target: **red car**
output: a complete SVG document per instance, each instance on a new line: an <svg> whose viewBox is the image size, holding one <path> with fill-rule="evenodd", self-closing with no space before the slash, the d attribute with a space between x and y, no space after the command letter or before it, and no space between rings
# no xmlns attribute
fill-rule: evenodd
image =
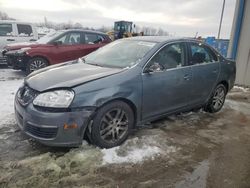
<svg viewBox="0 0 250 188"><path fill-rule="evenodd" d="M50 65L64 62L73 60L84 56L90 53L108 43L112 41L111 40L108 35L100 32L83 30L65 30L61 31L58 31L54 33L46 35L46 36L33 43L17 43L12 45L6 46L4 52L3 50L3 55L7 57L8 65L15 69L20 69L28 73Z"/></svg>

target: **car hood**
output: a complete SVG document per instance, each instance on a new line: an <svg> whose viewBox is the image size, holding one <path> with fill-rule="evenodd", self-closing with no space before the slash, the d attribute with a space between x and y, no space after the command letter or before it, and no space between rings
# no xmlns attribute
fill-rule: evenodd
<svg viewBox="0 0 250 188"><path fill-rule="evenodd" d="M26 48L28 47L32 48L42 46L40 45L45 45L43 44L39 44L35 42L24 42L20 43L13 43L9 44L4 48L8 50L8 51L13 50L18 50L22 48Z"/></svg>
<svg viewBox="0 0 250 188"><path fill-rule="evenodd" d="M90 81L95 80L115 74L116 74L125 70L123 69L111 68L101 67L84 63L80 60L76 60L78 61L74 61L56 65L45 68L34 72L27 77L26 76L25 82L28 86L40 92L56 88L65 88L72 87L83 84Z"/></svg>

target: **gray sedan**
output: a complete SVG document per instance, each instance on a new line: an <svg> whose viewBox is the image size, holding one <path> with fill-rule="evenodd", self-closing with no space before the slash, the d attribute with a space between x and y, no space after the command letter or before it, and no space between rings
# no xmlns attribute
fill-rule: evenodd
<svg viewBox="0 0 250 188"><path fill-rule="evenodd" d="M115 41L80 59L42 69L34 72L25 79L23 84L18 91L15 98L15 115L19 126L27 135L44 144L52 146L77 146L85 139L100 147L109 148L119 145L126 140L132 129L142 126L147 122L172 114L200 108L212 113L220 111L223 106L227 92L233 87L235 79L235 62L224 58L217 51L203 43L192 39L159 37L136 37Z"/></svg>

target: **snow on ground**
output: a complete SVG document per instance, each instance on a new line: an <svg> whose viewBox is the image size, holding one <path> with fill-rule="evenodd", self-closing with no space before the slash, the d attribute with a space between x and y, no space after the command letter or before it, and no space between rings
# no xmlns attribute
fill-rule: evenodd
<svg viewBox="0 0 250 188"><path fill-rule="evenodd" d="M10 121L13 120L14 106L14 100L15 94L17 90L21 85L23 81L21 80L9 80L7 81L0 81L0 86L1 90L0 95L0 128Z"/></svg>
<svg viewBox="0 0 250 188"><path fill-rule="evenodd" d="M216 187L225 185L221 187L247 187L250 183L249 178L249 159L250 133L249 123L250 105L250 93L248 88L235 87L229 94L221 113L211 114L201 111L169 116L164 119L151 123L152 128L141 129L135 132L120 146L109 149L101 149L91 145L84 141L80 147L68 149L46 147L27 138L20 132L15 122L13 105L15 93L23 81L23 72L15 71L8 69L0 69L0 183L0 187L124 187L166 187L166 185L180 187ZM229 184L234 182L239 184Z"/></svg>
<svg viewBox="0 0 250 188"><path fill-rule="evenodd" d="M120 156L118 155L119 147L117 147L109 149L103 149L102 152L104 154L103 159L103 164L109 164L116 163L114 164L125 163L139 163L143 161L145 159L153 159L154 156L160 153L161 153L161 151L158 147L154 146L145 146L142 148L134 148L130 151L128 153L126 156Z"/></svg>
<svg viewBox="0 0 250 188"><path fill-rule="evenodd" d="M233 89L237 91L239 91L248 92L249 90L249 88L247 88L239 86L234 86Z"/></svg>
<svg viewBox="0 0 250 188"><path fill-rule="evenodd" d="M122 145L114 148L108 149L102 149L101 151L103 155L103 164L114 164L127 163L131 163L135 164L137 163L141 163L146 160L154 160L157 156L161 155L166 156L179 150L178 149L177 147L171 146L168 142L164 142L164 143L159 139L157 135L146 135L148 136L137 137L129 139Z"/></svg>

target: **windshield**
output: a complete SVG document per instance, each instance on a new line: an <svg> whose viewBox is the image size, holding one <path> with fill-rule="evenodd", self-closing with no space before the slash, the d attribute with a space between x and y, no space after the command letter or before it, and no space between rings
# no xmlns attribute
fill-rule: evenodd
<svg viewBox="0 0 250 188"><path fill-rule="evenodd" d="M85 57L85 62L89 64L93 64L99 66L113 67L122 68L130 67L136 64L149 50L153 48L153 46L157 43L140 41L126 40L120 40L111 43L86 56Z"/></svg>
<svg viewBox="0 0 250 188"><path fill-rule="evenodd" d="M58 32L53 32L49 33L35 42L39 43L37 44L46 44L51 41L51 40L55 38L63 33L63 31L56 31Z"/></svg>

